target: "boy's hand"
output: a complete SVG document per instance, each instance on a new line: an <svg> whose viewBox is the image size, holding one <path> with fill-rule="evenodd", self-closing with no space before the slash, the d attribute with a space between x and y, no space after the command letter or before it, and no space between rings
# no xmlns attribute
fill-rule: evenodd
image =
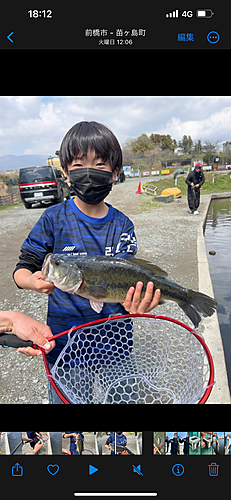
<svg viewBox="0 0 231 500"><path fill-rule="evenodd" d="M157 306L160 300L161 294L160 289L156 289L153 297L153 282L148 282L145 294L143 299L141 301L141 293L143 286L143 282L137 282L136 287L137 288L131 287L128 292L124 303L122 303L123 307L129 312L136 314L142 314L150 312L153 308Z"/></svg>
<svg viewBox="0 0 231 500"><path fill-rule="evenodd" d="M29 289L34 290L38 292L48 294L52 293L55 289L55 287L53 283L42 280L41 275L41 271L37 271L29 276L27 281Z"/></svg>

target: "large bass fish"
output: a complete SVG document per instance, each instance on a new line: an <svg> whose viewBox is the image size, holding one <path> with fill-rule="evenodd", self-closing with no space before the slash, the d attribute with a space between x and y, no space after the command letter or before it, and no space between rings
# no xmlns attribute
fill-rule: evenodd
<svg viewBox="0 0 231 500"><path fill-rule="evenodd" d="M100 314L104 302L120 303L124 302L128 291L131 286L136 286L137 281L142 281L144 284L141 297L143 297L146 289L147 283L152 280L155 289L161 289L161 300L171 300L176 302L190 319L196 328L201 320L200 314L206 317L212 315L216 309L217 303L214 299L202 293L191 290L180 286L176 283L166 278L167 273L156 266L144 260L138 259L126 259L113 257L95 256L80 256L60 254L48 254L44 261L42 269L42 279L53 283L58 288L66 292L79 295L90 300L91 307Z"/></svg>

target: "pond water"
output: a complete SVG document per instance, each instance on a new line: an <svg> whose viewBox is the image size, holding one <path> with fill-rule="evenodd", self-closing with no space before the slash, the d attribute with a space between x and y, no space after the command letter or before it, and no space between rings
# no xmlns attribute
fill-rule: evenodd
<svg viewBox="0 0 231 500"><path fill-rule="evenodd" d="M230 260L231 249L231 195L230 198L215 200L211 203L207 219L205 231L205 242L210 271L215 297L219 304L217 310L219 323L224 349L228 377L230 392L231 390L231 258ZM216 252L216 255L210 255L209 251Z"/></svg>

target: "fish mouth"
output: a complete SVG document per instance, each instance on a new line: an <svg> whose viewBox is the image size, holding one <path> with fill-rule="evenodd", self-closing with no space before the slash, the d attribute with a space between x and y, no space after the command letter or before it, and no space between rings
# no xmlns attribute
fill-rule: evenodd
<svg viewBox="0 0 231 500"><path fill-rule="evenodd" d="M41 272L41 276L43 280L48 281L50 281L55 284L56 280L54 270L55 272L55 266L52 262L52 254L49 254L45 257ZM63 275L62 280L58 280L59 286L65 285L64 284L68 274L68 271Z"/></svg>
<svg viewBox="0 0 231 500"><path fill-rule="evenodd" d="M43 280L48 281L50 280L52 272L53 272L53 266L51 262L51 255L53 254L49 254L45 257L41 271L41 276Z"/></svg>
<svg viewBox="0 0 231 500"><path fill-rule="evenodd" d="M84 281L82 277L77 283L68 282L68 277L69 271L68 266L65 270L63 265L63 267L61 275L59 277L56 273L56 261L54 258L54 254L49 253L45 258L42 267L41 274L41 278L45 281L51 282L58 288L63 291L70 293L76 293L82 286Z"/></svg>
<svg viewBox="0 0 231 500"><path fill-rule="evenodd" d="M66 278L68 274L69 273L66 273L61 281L59 281L59 286L60 286L64 285Z"/></svg>

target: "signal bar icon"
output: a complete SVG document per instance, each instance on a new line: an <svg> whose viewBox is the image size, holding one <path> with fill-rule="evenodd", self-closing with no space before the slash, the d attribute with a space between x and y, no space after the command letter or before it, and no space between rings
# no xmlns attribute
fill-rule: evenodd
<svg viewBox="0 0 231 500"><path fill-rule="evenodd" d="M166 14L166 18L178 18L179 16L179 11L178 9L170 13Z"/></svg>

